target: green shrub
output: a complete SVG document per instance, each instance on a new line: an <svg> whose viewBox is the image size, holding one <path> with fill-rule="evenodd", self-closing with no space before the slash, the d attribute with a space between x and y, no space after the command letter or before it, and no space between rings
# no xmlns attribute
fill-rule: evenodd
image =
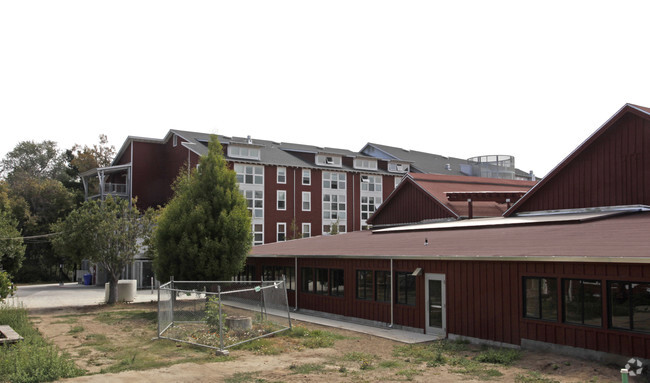
<svg viewBox="0 0 650 383"><path fill-rule="evenodd" d="M42 382L83 375L84 371L78 368L67 354L61 354L56 347L44 340L38 332L30 323L25 309L19 308L0 307L0 323L7 324L25 339L12 345L6 344L0 347L0 375L3 381L14 382Z"/></svg>

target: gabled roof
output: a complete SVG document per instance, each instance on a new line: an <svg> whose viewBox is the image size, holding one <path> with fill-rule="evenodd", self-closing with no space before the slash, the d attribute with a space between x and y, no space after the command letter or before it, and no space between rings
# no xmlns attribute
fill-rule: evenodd
<svg viewBox="0 0 650 383"><path fill-rule="evenodd" d="M468 203L464 201L449 201L446 193L453 192L525 192L535 185L535 181L524 181L489 178L448 175L413 173L409 173L398 186L370 218L367 222L372 223L383 214L385 209L397 200L399 196L408 185L414 186L429 196L431 203L439 205L443 210L451 213L444 216L431 216L426 219L440 219L450 217L460 218L468 215ZM501 216L506 209L506 205L491 201L473 201L473 216L478 217L494 217ZM390 224L398 224L415 223L411 222L393 222ZM400 206L392 207L401 210Z"/></svg>
<svg viewBox="0 0 650 383"><path fill-rule="evenodd" d="M522 212L521 207L528 202L536 198L537 194L546 187L550 185L579 157L588 150L600 138L609 133L614 131L617 125L626 115L631 114L638 116L650 121L650 108L643 107L627 103L621 108L582 143L575 149L554 168L548 174L543 180L538 183L524 195L521 199L505 212L504 216L510 216ZM603 177L598 180L600 187L606 187L606 183L613 181ZM645 202L639 201L627 201L624 203L615 203L618 204L642 204ZM629 189L630 187L631 176L627 176L625 187ZM578 180L573 187L580 187L580 183L584 184L587 181ZM609 161L609 158L603 158L605 155L599 154L598 156L601 161ZM639 138L635 144L641 144ZM650 151L644 155L650 156ZM593 164L593 169L596 169L595 164ZM560 207L556 207L553 209L560 209Z"/></svg>
<svg viewBox="0 0 650 383"><path fill-rule="evenodd" d="M460 260L570 262L649 263L650 238L647 234L647 229L650 225L650 211L623 215L616 215L597 220L591 220L548 223L536 225L511 225L474 229L407 231L380 233L368 231L359 231L331 236L321 236L262 245L253 247L249 256L256 257L342 258ZM517 218L503 218L503 220L517 220Z"/></svg>

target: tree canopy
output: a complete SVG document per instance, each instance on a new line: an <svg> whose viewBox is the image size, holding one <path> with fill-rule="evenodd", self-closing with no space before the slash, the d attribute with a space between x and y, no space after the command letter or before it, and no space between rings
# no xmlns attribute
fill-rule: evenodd
<svg viewBox="0 0 650 383"><path fill-rule="evenodd" d="M251 233L251 222L246 200L240 192L234 171L228 168L222 153L222 146L214 135L210 138L208 154L201 157L198 168L187 174L180 174L174 185L174 196L163 210L157 224L154 236L155 253L154 266L157 277L162 281L168 280L171 276L178 280L221 280L228 279L242 270L252 242Z"/></svg>
<svg viewBox="0 0 650 383"><path fill-rule="evenodd" d="M52 231L62 233L52 239L53 247L58 254L74 261L78 261L84 258L99 264L108 272L110 286L109 303L114 303L117 296L117 282L124 267L132 263L136 255L141 251L143 242L152 234L152 213L151 209L142 216L135 207L130 207L128 201L123 199L114 199L109 196L105 201L87 201L69 214L65 220L58 222L52 226Z"/></svg>
<svg viewBox="0 0 650 383"><path fill-rule="evenodd" d="M17 144L15 148L10 152L6 156L2 161L2 173L13 185L13 180L17 178L45 178L54 179L62 181L67 178L65 158L57 148L57 144L54 141L46 140L41 142L27 141L23 141Z"/></svg>

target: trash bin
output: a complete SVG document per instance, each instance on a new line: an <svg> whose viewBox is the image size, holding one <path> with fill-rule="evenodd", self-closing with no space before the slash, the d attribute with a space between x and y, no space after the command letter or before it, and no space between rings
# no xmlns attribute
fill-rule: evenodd
<svg viewBox="0 0 650 383"><path fill-rule="evenodd" d="M91 285L92 281L92 274L86 274L83 276L84 284L85 285Z"/></svg>

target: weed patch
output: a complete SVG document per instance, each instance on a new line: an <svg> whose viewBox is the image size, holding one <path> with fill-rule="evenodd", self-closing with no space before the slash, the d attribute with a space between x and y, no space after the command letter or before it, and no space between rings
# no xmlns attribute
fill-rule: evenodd
<svg viewBox="0 0 650 383"><path fill-rule="evenodd" d="M318 373L323 372L325 368L323 364L310 363L296 366L294 365L290 366L291 371L292 369L292 374L307 374Z"/></svg>
<svg viewBox="0 0 650 383"><path fill-rule="evenodd" d="M515 383L560 383L559 381L549 378L545 377L537 371L532 371L527 374L518 374L515 379Z"/></svg>
<svg viewBox="0 0 650 383"><path fill-rule="evenodd" d="M30 324L26 310L22 308L12 308L2 306L0 310L0 323L9 325L23 337L23 341L9 345L7 344L0 346L0 375L3 381L18 382L30 382L49 381L83 375L84 371L78 368L67 354L60 354L57 348L43 339L36 329Z"/></svg>
<svg viewBox="0 0 650 383"><path fill-rule="evenodd" d="M497 348L492 348L481 352L475 358L478 362L485 363L502 364L500 365L508 366L512 364L521 358L521 351L513 349Z"/></svg>

